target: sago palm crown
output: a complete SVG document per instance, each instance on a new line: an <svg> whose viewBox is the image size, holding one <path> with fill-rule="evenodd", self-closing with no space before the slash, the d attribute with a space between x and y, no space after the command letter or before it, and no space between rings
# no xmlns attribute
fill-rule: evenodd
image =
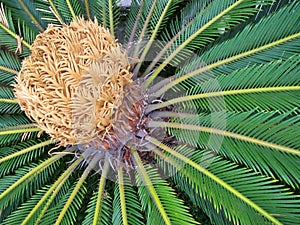
<svg viewBox="0 0 300 225"><path fill-rule="evenodd" d="M121 7L119 0L2 0L0 4L0 224L56 224L122 224L126 225L145 224L207 224L202 214L206 214L212 224L298 224L300 220L300 150L299 127L300 79L300 5L299 1L249 0L133 0L129 8Z"/></svg>

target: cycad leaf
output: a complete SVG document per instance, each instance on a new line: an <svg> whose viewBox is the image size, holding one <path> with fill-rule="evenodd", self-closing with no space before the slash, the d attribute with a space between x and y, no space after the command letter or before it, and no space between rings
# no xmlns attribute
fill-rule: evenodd
<svg viewBox="0 0 300 225"><path fill-rule="evenodd" d="M115 36L116 28L119 23L120 15L121 11L117 4L119 2L116 0L105 0L101 1L93 0L89 2L90 6L90 17L92 18L96 17L98 21L101 24L108 29L109 29L111 34Z"/></svg>
<svg viewBox="0 0 300 225"><path fill-rule="evenodd" d="M285 61L280 60L274 61L268 64L246 68L234 71L229 74L225 74L218 76L213 80L214 76L209 72L202 74L203 80L200 84L198 80L191 79L185 82L180 86L187 90L187 95L182 97L174 98L168 101L150 106L146 109L150 112L155 109L163 108L170 105L180 108L181 107L187 108L186 111L194 108L195 110L200 107L203 111L210 110L216 105L220 104L220 99L224 101L223 108L232 111L248 111L256 108L260 110L278 110L284 112L294 110L298 111L299 94L300 88L299 83L300 79L298 75L300 70L298 65L300 61L299 55L290 58Z"/></svg>
<svg viewBox="0 0 300 225"><path fill-rule="evenodd" d="M43 31L45 28L45 24L41 19L39 12L36 10L34 1L26 0L3 0L2 2L8 7L12 10L13 15L17 18L24 20L26 24L32 30L37 34L39 32Z"/></svg>
<svg viewBox="0 0 300 225"><path fill-rule="evenodd" d="M102 196L101 203L101 209L98 222L97 224L102 224L107 225L111 224L112 212L112 200L109 193L105 192L105 194L106 195ZM97 197L98 193L96 192L94 192L92 197L91 198L87 208L86 213L87 214L83 222L83 225L89 225L93 224L95 209L96 209Z"/></svg>
<svg viewBox="0 0 300 225"><path fill-rule="evenodd" d="M300 153L300 143L297 139L299 131L299 117L288 114L267 113L251 112L237 114L227 114L226 120L227 124L226 128L220 129L216 127L216 121L211 121L212 115L199 116L182 119L180 123L171 123L155 122L158 126L162 126L172 127L170 131L182 142L186 142L196 147L200 145L201 147L211 149L217 153L229 158L233 161L243 164L254 170L276 178L298 189L300 185L299 171L297 165L299 161ZM190 124L198 124L199 126L192 125Z"/></svg>
<svg viewBox="0 0 300 225"><path fill-rule="evenodd" d="M77 183L77 182L72 183L74 184L70 184L67 188L67 192L63 195L58 195L55 199L54 204L51 204L50 208L48 209L46 213L42 218L42 219L39 224L43 225L54 224L62 209L67 202L67 201L70 197ZM61 224L70 225L68 224L73 224L76 219L78 211L82 204L83 199L86 192L85 184L79 188L79 189L72 202L70 203L65 215L62 219Z"/></svg>
<svg viewBox="0 0 300 225"><path fill-rule="evenodd" d="M188 212L186 207L183 205L183 201L175 197L175 193L173 189L168 185L166 181L162 180L158 173L156 169L147 168L147 173L152 183L145 183L145 177L141 177L141 175L137 174L137 179L138 191L143 210L146 212L146 218L147 224L164 224L163 219L156 205L154 200L152 200L152 194L148 192L150 192L149 185L153 185L154 190L156 191L161 203L164 208L166 213L170 219L171 224L198 224L191 216Z"/></svg>
<svg viewBox="0 0 300 225"><path fill-rule="evenodd" d="M158 96L177 84L190 78L197 79L201 79L201 73L212 70L214 75L218 75L220 72L225 73L229 73L233 70L243 68L253 63L266 63L278 59L286 59L295 54L297 49L299 49L299 38L300 36L298 22L299 24L300 4L297 2L293 2L275 13L260 20L257 24L248 26L233 38L209 49L209 51L200 54L202 55L181 68L176 75L178 78L174 80L157 92ZM276 30L276 32L271 34L268 30ZM291 26L286 26L287 23Z"/></svg>
<svg viewBox="0 0 300 225"><path fill-rule="evenodd" d="M13 21L12 16L11 10L6 7L2 7L0 11L1 11L2 17L0 17L0 34L1 38L0 42L0 46L6 46L9 51L14 52L18 52L22 53L23 56L27 56L29 53L30 44L29 43L33 40L25 40L20 37ZM21 30L25 29L28 31L21 32L24 34L33 32L26 26L24 26ZM21 28L20 25L19 28Z"/></svg>
<svg viewBox="0 0 300 225"><path fill-rule="evenodd" d="M8 85L9 85L15 82L15 77L18 73L21 67L21 64L18 58L13 54L7 51L0 50L0 76L1 78L0 83Z"/></svg>
<svg viewBox="0 0 300 225"><path fill-rule="evenodd" d="M4 128L0 128L0 146L8 145L16 143L22 140L29 139L36 136L38 131L40 131L40 128L37 128L35 124L26 124L22 125L8 126ZM19 123L19 117L17 121L15 121L12 119L16 117L8 116L10 117L6 117L9 119L9 122L15 122Z"/></svg>
<svg viewBox="0 0 300 225"><path fill-rule="evenodd" d="M293 196L289 189L279 184L274 184L275 181L266 177L260 176L256 173L243 168L237 168L238 165L227 162L223 159L219 158L213 154L200 151L194 150L191 155L187 157L183 154L170 148L153 138L147 137L150 142L166 151L167 153L180 160L183 164L180 165L178 160L173 164L172 158L168 161L175 167L181 167L186 164L185 169L182 174L192 183L195 191L199 193L202 197L214 202L214 205L217 211L223 209L227 217L235 223L252 224L263 224L267 223L282 224L281 222L286 222L291 223L297 216L300 206L300 200L299 196ZM239 213L242 207L244 213ZM287 203L293 208L287 207ZM255 214L255 211L260 212Z"/></svg>
<svg viewBox="0 0 300 225"><path fill-rule="evenodd" d="M1 155L0 162L0 177L7 174L17 168L27 163L40 156L44 151L44 146L50 145L51 141L44 141L40 139L36 139L38 140L24 141L21 143L11 147L6 147L0 148L0 157Z"/></svg>
<svg viewBox="0 0 300 225"><path fill-rule="evenodd" d="M138 201L138 197L136 191L131 186L127 185L125 185L126 181L124 181L129 178L125 178L125 180L123 178L123 184L122 184L115 185L114 196L113 206L113 210L112 223L117 225L118 224L129 224L127 225L134 224L143 224L143 217L140 211L141 211L141 206L139 202ZM122 207L121 200L120 191L122 191L124 196L125 209L126 217L126 223L124 222L124 218L122 218Z"/></svg>
<svg viewBox="0 0 300 225"><path fill-rule="evenodd" d="M55 172L60 164L54 161L46 167L41 170L40 173L33 175L35 176L28 177L35 172L29 173L28 170L35 171L35 168L38 168L37 164L33 163L29 165L16 170L14 175L10 175L0 179L0 199L1 211L5 209L12 210L14 208L7 208L8 205L15 206L29 197L37 190L48 182ZM57 160L57 157L53 158ZM43 161L48 163L49 161ZM43 163L39 164L43 166ZM3 215L4 217L7 215ZM11 190L8 192L6 191Z"/></svg>
<svg viewBox="0 0 300 225"><path fill-rule="evenodd" d="M240 1L226 0L221 4L217 1L194 1L184 8L179 18L169 25L170 27L172 36L169 35L170 31L168 30L162 34L164 38L162 40L163 49L159 53L145 72L145 74L149 73L157 62L160 60L165 60L154 73L157 74L161 71L166 64L170 64L174 66L181 64L188 58L194 56L194 51L198 51L212 41L234 26L245 20L258 11L260 6L273 2L271 1L258 2L256 1Z"/></svg>
<svg viewBox="0 0 300 225"><path fill-rule="evenodd" d="M53 0L52 3L55 7L57 11L56 12L59 16L59 18L63 20L62 22L66 24L68 24L72 21L75 20L76 22L77 18L83 15L83 9L82 2L78 0L69 0L63 1L57 0Z"/></svg>

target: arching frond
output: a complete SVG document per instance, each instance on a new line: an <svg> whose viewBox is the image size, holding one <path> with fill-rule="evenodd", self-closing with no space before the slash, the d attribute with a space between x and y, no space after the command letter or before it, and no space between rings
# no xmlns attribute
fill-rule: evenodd
<svg viewBox="0 0 300 225"><path fill-rule="evenodd" d="M107 160L104 166L103 172L101 176L99 184L98 193L97 192L93 193L93 195L91 198L86 212L87 214L83 222L84 225L88 225L93 224L93 225L102 224L110 224L112 220L112 218L111 220L113 214L111 206L112 204L112 200L109 194L105 192L105 187L106 177L108 173L109 169L109 165Z"/></svg>
<svg viewBox="0 0 300 225"><path fill-rule="evenodd" d="M113 204L113 210L114 208L112 219L112 223L117 225L118 224L128 224L126 225L133 224L144 224L143 221L143 217L141 213L141 206L138 200L138 196L136 192L132 187L127 184L126 180L128 180L129 179L123 176L121 175L120 177L120 172L118 173L119 177L119 181L118 185L115 186L114 194L115 198Z"/></svg>
<svg viewBox="0 0 300 225"><path fill-rule="evenodd" d="M138 191L143 210L147 212L146 216L147 224L168 224L167 220L171 224L198 224L189 214L186 208L181 200L173 197L174 195L174 190L168 186L166 182L160 179L158 172L154 169L142 167L142 164L138 160L137 155L135 155L140 172L137 175ZM147 176L144 174L147 173Z"/></svg>
<svg viewBox="0 0 300 225"><path fill-rule="evenodd" d="M5 51L0 50L0 74L1 78L0 83L3 84L8 85L13 84L15 80L15 76L17 75L21 67L21 64L18 58L13 54L11 52Z"/></svg>
<svg viewBox="0 0 300 225"><path fill-rule="evenodd" d="M295 2L283 8L274 14L262 19L257 24L248 26L235 37L212 48L206 53L202 53L200 57L189 63L186 67L182 67L177 74L178 78L168 84L157 93L158 96L181 82L191 78L196 79L199 74L213 69L214 75L217 75L218 68L224 72L228 73L233 70L245 67L253 62L258 63L269 62L273 60L289 57L294 54L299 44L300 31L298 24L298 15L300 12L300 4ZM276 30L276 34L272 35L267 31L270 29ZM291 29L287 27L285 23L287 20L290 25Z"/></svg>
<svg viewBox="0 0 300 225"><path fill-rule="evenodd" d="M0 178L4 175L8 174L14 170L15 169L29 162L38 157L44 152L44 148L43 147L48 145L52 142L48 140L41 142L43 141L38 139L36 140L25 141L21 143L11 147L4 147L0 148L0 156L1 154L0 163Z"/></svg>
<svg viewBox="0 0 300 225"><path fill-rule="evenodd" d="M258 11L261 6L271 3L273 1L256 2L258 1L233 1L223 1L221 5L216 1L194 1L187 6L180 16L181 21L175 20L170 26L172 37L170 35L170 31L166 31L162 34L166 37L162 39L163 44L163 48L155 58L145 72L146 75L150 72L158 61L163 61L155 71L153 75L154 78L168 63L175 66L194 56L194 51L199 50L231 28L242 22Z"/></svg>
<svg viewBox="0 0 300 225"><path fill-rule="evenodd" d="M235 223L256 224L266 223L265 219L267 219L268 223L281 224L285 221L289 222L293 222L297 214L300 198L291 196L291 192L280 185L276 185L273 181L268 178L260 176L244 168L237 169L237 165L231 164L223 160L218 160L218 158L212 154L209 156L203 156L203 152L195 151L191 157L187 157L152 138L147 139L164 150L183 162L186 166L184 172L185 176L199 193L204 198L214 202L216 211L223 209L227 217ZM292 204L294 210L290 210L285 204ZM275 204L276 208L280 213L275 215L273 212ZM267 202L272 200L273 204L270 206ZM241 207L245 213L240 214ZM229 199L236 199L233 202ZM250 212L253 210L259 213ZM208 164L204 161L208 160Z"/></svg>

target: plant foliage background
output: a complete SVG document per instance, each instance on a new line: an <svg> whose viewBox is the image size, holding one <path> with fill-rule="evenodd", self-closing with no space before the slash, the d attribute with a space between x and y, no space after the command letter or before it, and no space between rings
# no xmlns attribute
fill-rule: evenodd
<svg viewBox="0 0 300 225"><path fill-rule="evenodd" d="M210 219L213 224L298 224L300 220L300 200L299 196L300 174L299 167L300 157L300 121L299 114L300 92L299 80L300 18L300 1L244 0L192 0L188 1L166 0L133 1L129 10L119 8L116 1L110 0L1 0L0 19L0 191L0 224L178 224L198 224L200 208ZM171 105L180 104L187 108L193 108L197 113L181 119L175 118L168 122L160 121L151 125L165 128L183 144L167 145L149 137L149 141L159 149L154 152L159 169L143 164L135 154L139 167L134 178L137 186L123 185L123 181L129 179L124 171L118 171L118 182L106 181L105 168L102 175L93 172L87 164L82 163L82 158L74 159L74 155L58 154L49 155L48 151L55 146L46 134L40 133L40 129L22 113L15 99L12 86L21 67L22 60L30 54L30 47L37 34L45 30L48 24L67 24L79 17L90 19L97 18L98 22L106 27L124 43L150 40L135 57L141 60L135 67L135 74L145 75L155 69L151 76L161 75L174 78L171 88L178 87L186 94L165 103ZM157 57L150 63L142 64L154 40L160 40L165 44L157 47ZM212 110L211 102L218 103L225 105L226 127L218 130L211 118L223 118L225 112L217 106ZM175 172L167 181L161 177L162 171ZM191 52L198 57L189 59L187 52ZM209 141L212 135L219 144ZM215 79L204 79L212 74ZM167 91L166 85L160 93ZM159 104L154 107L165 107ZM176 70L174 65L180 65ZM55 149L61 152L65 149Z"/></svg>

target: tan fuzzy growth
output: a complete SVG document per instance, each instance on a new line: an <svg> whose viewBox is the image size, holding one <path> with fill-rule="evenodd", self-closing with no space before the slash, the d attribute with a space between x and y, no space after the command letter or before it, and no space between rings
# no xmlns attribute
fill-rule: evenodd
<svg viewBox="0 0 300 225"><path fill-rule="evenodd" d="M106 29L98 25L97 22L80 20L77 22L73 22L68 26L59 27L49 26L47 30L37 36L31 48L31 55L23 61L22 68L17 79L17 83L15 87L15 93L20 103L21 107L29 117L33 119L39 126L62 145L84 143L88 142L97 136L102 135L108 131L113 121L113 117L114 109L119 106L122 99L122 95L123 87L131 81L132 74L129 71L130 67L126 53L122 49L120 45Z"/></svg>

